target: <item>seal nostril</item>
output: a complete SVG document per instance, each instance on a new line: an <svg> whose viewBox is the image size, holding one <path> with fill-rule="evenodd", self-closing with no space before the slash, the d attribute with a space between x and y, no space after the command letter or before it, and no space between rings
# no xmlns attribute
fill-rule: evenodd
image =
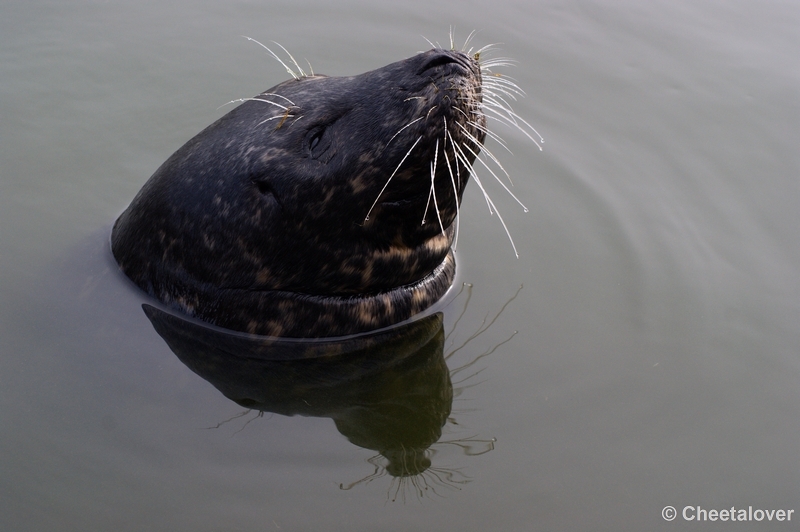
<svg viewBox="0 0 800 532"><path fill-rule="evenodd" d="M459 64L457 59L449 53L441 52L427 59L419 70L417 74L423 74L432 69L449 64Z"/></svg>

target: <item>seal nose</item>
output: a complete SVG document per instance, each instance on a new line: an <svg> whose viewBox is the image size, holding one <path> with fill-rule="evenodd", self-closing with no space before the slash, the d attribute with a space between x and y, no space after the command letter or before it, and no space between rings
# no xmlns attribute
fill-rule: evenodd
<svg viewBox="0 0 800 532"><path fill-rule="evenodd" d="M458 53L441 50L431 50L432 55L425 60L416 74L420 75L424 74L433 69L450 64L455 64L463 68L468 68L464 63L462 58L460 58Z"/></svg>

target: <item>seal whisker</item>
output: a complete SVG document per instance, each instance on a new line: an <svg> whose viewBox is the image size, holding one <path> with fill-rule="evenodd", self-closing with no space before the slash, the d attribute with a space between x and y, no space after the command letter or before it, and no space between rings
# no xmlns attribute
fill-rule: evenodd
<svg viewBox="0 0 800 532"><path fill-rule="evenodd" d="M476 34L478 30L472 30L466 39L463 46L462 45L461 51L464 52L472 39ZM470 54L471 50L471 47L470 50L466 52L468 56L472 54Z"/></svg>
<svg viewBox="0 0 800 532"><path fill-rule="evenodd" d="M484 103L488 104L492 103L489 99L508 98L514 101L518 101L518 97L525 98L525 94L514 93L513 91L509 90L502 86L496 86L488 85L484 87L483 95L487 101ZM507 103L507 107L511 107L511 105Z"/></svg>
<svg viewBox="0 0 800 532"><path fill-rule="evenodd" d="M490 96L497 97L503 95L510 98L514 101L518 101L517 96L521 96L515 93L503 86L499 85L491 85L487 84L482 87L482 91L484 95L487 94Z"/></svg>
<svg viewBox="0 0 800 532"><path fill-rule="evenodd" d="M428 191L428 195L426 200L426 204L421 223L423 226L426 222L427 213L430 205L431 197L435 194L434 187L434 179L435 171L433 167L433 161L431 161L431 184ZM436 148L438 153L438 139ZM434 203L435 201L435 195L434 197ZM438 215L438 208L437 213Z"/></svg>
<svg viewBox="0 0 800 532"><path fill-rule="evenodd" d="M483 94L487 94L494 97L499 98L501 94L511 98L512 100L517 101L517 98L515 94L501 86L485 85L482 88Z"/></svg>
<svg viewBox="0 0 800 532"><path fill-rule="evenodd" d="M450 130L446 130L447 138L450 139L450 145L453 146L453 156L456 169L456 181L459 187L461 186L461 167L458 165L459 161L458 157L458 153L456 153L456 144L451 134L450 135Z"/></svg>
<svg viewBox="0 0 800 532"><path fill-rule="evenodd" d="M511 77L496 73L492 73L483 83L484 87L487 85L495 89L499 85L501 85L523 97L526 96L525 91L515 83Z"/></svg>
<svg viewBox="0 0 800 532"><path fill-rule="evenodd" d="M442 235L446 236L445 229L442 222L441 215L436 196L435 185L435 172L438 160L438 155L439 143L438 138L436 141L434 159L433 163L431 167L431 188L434 202L434 206L436 210L437 216L439 222Z"/></svg>
<svg viewBox="0 0 800 532"><path fill-rule="evenodd" d="M428 206L432 195L434 207L436 212L442 234L445 235L445 230L442 222L436 195L435 186L435 174L438 158L439 141L437 139L435 144L434 159L431 163L431 183L428 201L426 205L425 214L424 213L422 222L424 225L427 212Z"/></svg>
<svg viewBox="0 0 800 532"><path fill-rule="evenodd" d="M493 62L502 61L507 62L513 65L518 63L518 61L510 57L504 57L492 57L480 62L482 63L479 65L483 68L490 66ZM495 46L500 46L498 45L502 43L496 43L485 46L476 53L482 53L487 51L491 49Z"/></svg>
<svg viewBox="0 0 800 532"><path fill-rule="evenodd" d="M451 135L449 130L446 130L447 137L449 140L451 145L453 146L455 167L456 173L456 179L458 183L458 186L461 186L461 180L460 171L458 163L458 158L457 156L455 143Z"/></svg>
<svg viewBox="0 0 800 532"><path fill-rule="evenodd" d="M476 51L476 54L482 54L492 49L493 47L501 45L503 43L491 43L482 47ZM482 67L482 62L481 65Z"/></svg>
<svg viewBox="0 0 800 532"><path fill-rule="evenodd" d="M469 162L467 158L458 147L458 152L460 152L460 159L465 166L471 170L471 173L476 183L482 192L492 215L496 213L509 239L516 258L520 258L507 226L504 221L499 211L487 193L473 167Z"/></svg>
<svg viewBox="0 0 800 532"><path fill-rule="evenodd" d="M280 114L268 118L256 124L256 126L258 126L262 125L267 122L278 119L282 119L284 120L291 117L294 117L294 115L286 115Z"/></svg>
<svg viewBox="0 0 800 532"><path fill-rule="evenodd" d="M425 225L426 221L427 213L430 205L431 197L433 190L433 186L432 184L428 191L425 208L420 225Z"/></svg>
<svg viewBox="0 0 800 532"><path fill-rule="evenodd" d="M510 190L495 173L488 165L484 160L477 156L479 155L467 145L462 146L471 152L475 157L493 176L497 181L519 205L523 208L524 212L529 212L529 210Z"/></svg>
<svg viewBox="0 0 800 532"><path fill-rule="evenodd" d="M434 105L428 112L425 117L425 119L429 118L430 114L439 106Z"/></svg>
<svg viewBox="0 0 800 532"><path fill-rule="evenodd" d="M445 133L442 152L447 168L453 188L456 213L455 221L456 225L453 246L453 250L457 249L457 245L460 225L460 207L458 197L458 190L452 168L446 151L448 137L452 145L452 139L448 130L446 117L443 117L444 123L444 129Z"/></svg>
<svg viewBox="0 0 800 532"><path fill-rule="evenodd" d="M291 76L296 80L300 78L286 63L269 48L265 45L257 40L247 36L241 36L258 44L268 51L274 58L280 62Z"/></svg>
<svg viewBox="0 0 800 532"><path fill-rule="evenodd" d="M490 111L494 113L494 115L485 115L489 118L492 118L507 125L512 125L524 134L541 150L543 149L540 144L543 140L538 141L535 139L517 123L514 119L502 114L496 109L491 106L484 105L483 108L486 111ZM538 132L534 131L538 136Z"/></svg>
<svg viewBox="0 0 800 532"><path fill-rule="evenodd" d="M530 128L539 138L539 142L533 139L541 151L541 146L538 144L544 142L543 138L534 127L513 111L509 103L499 95L490 96L485 94L484 97L483 109L487 110L491 108L502 110L510 120L508 120L522 131L524 130L517 122L518 119Z"/></svg>
<svg viewBox="0 0 800 532"><path fill-rule="evenodd" d="M498 84L486 83L483 87L483 95L496 96L500 93L511 98L515 101L518 101L518 97L523 98L527 96L524 92L518 91L509 86Z"/></svg>
<svg viewBox="0 0 800 532"><path fill-rule="evenodd" d="M422 140L423 136L420 136L414 143L404 156L398 165L384 185L378 194L366 215L364 221L368 221L371 213L378 201L380 197L386 189L394 176L410 154L420 141Z"/></svg>
<svg viewBox="0 0 800 532"><path fill-rule="evenodd" d="M272 96L280 98L284 100L290 104L290 106L294 106L297 107L297 106L292 100L285 96L280 94L268 92L265 92L258 95L259 96L263 97L264 96Z"/></svg>
<svg viewBox="0 0 800 532"><path fill-rule="evenodd" d="M504 73L496 72L487 69L485 70L491 75L487 81L491 83L499 82L498 83L506 84L523 93L525 92L517 83L517 79ZM484 73L484 70L481 71Z"/></svg>
<svg viewBox="0 0 800 532"><path fill-rule="evenodd" d="M475 121L468 120L467 124L479 130L488 136L493 139L507 151L513 156L513 153L502 138L497 134L491 131L486 127L474 122Z"/></svg>
<svg viewBox="0 0 800 532"><path fill-rule="evenodd" d="M507 101L501 96L497 94L491 94L491 91L487 91L487 93L483 94L484 105L490 105L502 110L509 114L513 112L511 104Z"/></svg>
<svg viewBox="0 0 800 532"><path fill-rule="evenodd" d="M465 169L472 175L483 195L490 213L490 214L494 214L493 205L489 197L487 192L482 185L478 176L469 160L457 144L453 143L455 157L457 161L464 165Z"/></svg>
<svg viewBox="0 0 800 532"><path fill-rule="evenodd" d="M289 57L297 68L298 71L301 77L307 77L307 76L298 63L292 55L284 46L279 43L275 41L270 41L272 42L281 48Z"/></svg>
<svg viewBox="0 0 800 532"><path fill-rule="evenodd" d="M482 69L482 72L487 72L493 74L494 72L490 69L493 67L511 67L516 66L516 63L509 60L501 59L496 59L498 60L493 60L486 63Z"/></svg>
<svg viewBox="0 0 800 532"><path fill-rule="evenodd" d="M497 158L477 139L462 125L458 124L459 126L464 132L468 137L476 146L479 149L495 162L497 165L506 176L509 180L509 181L513 186L513 183L510 176Z"/></svg>
<svg viewBox="0 0 800 532"><path fill-rule="evenodd" d="M534 141L541 151L542 149L541 143L544 143L544 138L532 125L519 115L509 108L503 109L514 121L516 126L516 120L520 121L528 127L533 133L539 137L539 141L534 140ZM521 132L525 130L520 127Z"/></svg>
<svg viewBox="0 0 800 532"><path fill-rule="evenodd" d="M513 155L513 153L508 147L504 139L497 134L491 131L486 127L476 122L469 117L464 111L457 107L454 108L463 115L467 120L467 124L474 127L485 134L489 136L499 143L506 151ZM478 114L483 114L476 111L472 111Z"/></svg>
<svg viewBox="0 0 800 532"><path fill-rule="evenodd" d="M404 130L415 123L419 121L424 119L424 117L417 117L419 118L415 119L399 129L389 140L384 148L384 150L388 147L391 142Z"/></svg>
<svg viewBox="0 0 800 532"><path fill-rule="evenodd" d="M512 67L517 65L519 62L511 58L505 57L498 57L496 58L492 58L481 62L481 70L491 72L491 67Z"/></svg>
<svg viewBox="0 0 800 532"><path fill-rule="evenodd" d="M256 97L252 97L248 98L242 98L231 101L224 104L217 108L218 109L227 105L235 103L240 103L248 101L257 101L270 104L280 108L285 111L291 107L295 105L290 102L288 103L292 104L288 107L269 100L264 99Z"/></svg>

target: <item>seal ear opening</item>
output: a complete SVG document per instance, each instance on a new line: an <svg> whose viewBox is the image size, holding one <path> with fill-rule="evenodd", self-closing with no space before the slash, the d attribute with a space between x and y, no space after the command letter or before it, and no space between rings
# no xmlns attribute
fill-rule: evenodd
<svg viewBox="0 0 800 532"><path fill-rule="evenodd" d="M275 191L269 183L265 181L253 181L262 195L270 195L275 196Z"/></svg>
<svg viewBox="0 0 800 532"><path fill-rule="evenodd" d="M253 182L256 186L261 196L263 196L266 201L272 200L278 207L282 209L283 205L280 199L275 190L269 181L265 180L261 180L253 179Z"/></svg>

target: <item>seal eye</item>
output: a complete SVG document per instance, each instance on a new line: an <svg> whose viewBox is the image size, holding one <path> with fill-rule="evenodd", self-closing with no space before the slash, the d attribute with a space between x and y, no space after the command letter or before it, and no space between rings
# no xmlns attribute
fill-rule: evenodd
<svg viewBox="0 0 800 532"><path fill-rule="evenodd" d="M309 148L313 153L313 151L319 144L323 131L317 131L311 138L309 142Z"/></svg>
<svg viewBox="0 0 800 532"><path fill-rule="evenodd" d="M328 162L332 156L332 153L322 159L322 156L326 154L331 146L331 135L327 132L327 128L323 126L318 126L318 127L311 129L306 136L306 144L308 148L309 156L314 159L320 159L324 162Z"/></svg>

